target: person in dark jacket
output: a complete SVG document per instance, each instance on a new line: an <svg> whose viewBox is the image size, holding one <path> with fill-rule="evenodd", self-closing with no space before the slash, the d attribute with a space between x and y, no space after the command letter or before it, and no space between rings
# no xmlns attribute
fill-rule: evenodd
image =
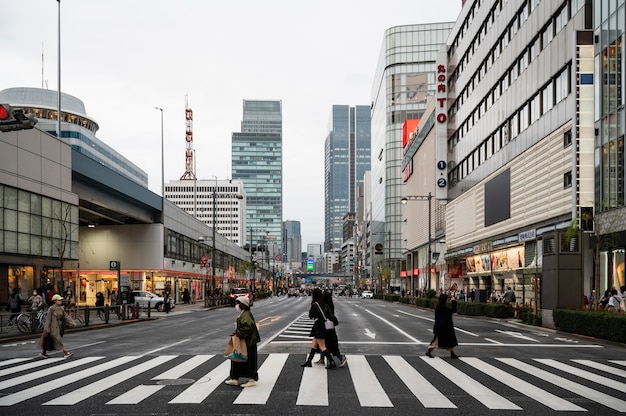
<svg viewBox="0 0 626 416"><path fill-rule="evenodd" d="M248 358L246 362L239 362L231 361L230 378L224 382L229 385L245 387L255 387L258 380L258 368L257 345L260 341L260 337L254 317L250 311L249 300L247 296L239 296L236 300L236 310L240 312L237 319L236 328L234 335L246 341ZM240 378L247 378L246 382L242 384L239 381Z"/></svg>
<svg viewBox="0 0 626 416"><path fill-rule="evenodd" d="M434 337L426 353L427 356L433 358L431 352L436 348L449 350L451 358L458 358L458 357L453 350L458 344L455 333L453 324L452 315L456 313L457 303L455 299L452 299L451 308L446 305L448 294L441 294L438 300L435 310Z"/></svg>
<svg viewBox="0 0 626 416"><path fill-rule="evenodd" d="M313 337L309 354L307 360L300 365L303 367L312 367L312 360L318 349L321 351L321 355L326 358L328 363L325 369L331 369L337 366L330 353L327 349L325 340L326 336L325 318L329 319L330 311L324 302L322 289L315 288L312 294L312 300L309 312L309 319L316 319L309 335Z"/></svg>
<svg viewBox="0 0 626 416"><path fill-rule="evenodd" d="M327 349L331 355L337 357L340 362L340 367L344 367L347 362L347 357L340 352L336 330L335 328L330 330L326 330L326 334L325 341ZM324 303L325 303L329 310L329 316L326 317L332 320L335 326L339 324L335 314L334 304L332 298L332 292L327 290L323 294ZM320 360L314 363L322 365L325 364L324 356L321 356Z"/></svg>

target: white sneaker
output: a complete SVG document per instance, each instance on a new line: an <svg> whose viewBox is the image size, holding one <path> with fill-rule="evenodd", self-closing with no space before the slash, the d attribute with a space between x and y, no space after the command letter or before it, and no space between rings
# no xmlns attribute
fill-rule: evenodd
<svg viewBox="0 0 626 416"><path fill-rule="evenodd" d="M239 380L237 379L229 379L225 381L225 384L233 386L238 386L239 384Z"/></svg>
<svg viewBox="0 0 626 416"><path fill-rule="evenodd" d="M251 387L256 386L256 384L255 380L251 379L250 379L245 383L240 385L240 386L245 388L246 387Z"/></svg>

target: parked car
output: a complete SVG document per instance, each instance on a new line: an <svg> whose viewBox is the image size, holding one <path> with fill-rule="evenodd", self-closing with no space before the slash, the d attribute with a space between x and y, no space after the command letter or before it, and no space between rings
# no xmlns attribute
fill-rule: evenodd
<svg viewBox="0 0 626 416"><path fill-rule="evenodd" d="M246 296L248 297L250 306L254 305L253 304L253 296L249 289L245 288L231 288L229 296L230 300L230 305L234 307L236 299L240 296Z"/></svg>
<svg viewBox="0 0 626 416"><path fill-rule="evenodd" d="M366 299L369 298L371 299L373 296L373 292L369 290L364 290L361 294L362 298Z"/></svg>
<svg viewBox="0 0 626 416"><path fill-rule="evenodd" d="M147 291L133 291L132 296L133 302L141 307L148 307L156 309L158 311L163 311L164 301L163 297ZM170 310L174 307L171 303Z"/></svg>

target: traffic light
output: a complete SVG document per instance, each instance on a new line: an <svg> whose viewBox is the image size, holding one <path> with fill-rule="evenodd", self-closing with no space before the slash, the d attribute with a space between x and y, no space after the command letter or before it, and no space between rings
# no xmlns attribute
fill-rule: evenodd
<svg viewBox="0 0 626 416"><path fill-rule="evenodd" d="M13 109L9 104L0 104L0 132L6 132L27 129L32 129L37 122L33 115L26 115L22 109Z"/></svg>

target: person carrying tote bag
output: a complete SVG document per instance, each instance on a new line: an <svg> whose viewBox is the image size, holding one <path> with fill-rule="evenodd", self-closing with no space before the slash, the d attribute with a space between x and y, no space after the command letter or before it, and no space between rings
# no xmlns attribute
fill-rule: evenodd
<svg viewBox="0 0 626 416"><path fill-rule="evenodd" d="M312 360L318 349L321 351L321 355L327 358L327 364L326 369L331 369L336 367L335 363L327 349L325 341L327 331L326 326L328 321L332 326L332 321L327 320L325 314L326 316L328 310L323 299L323 292L318 288L314 288L312 295L312 300L309 312L309 317L316 320L309 335L313 337L309 354L307 360L300 365L303 367L312 367Z"/></svg>
<svg viewBox="0 0 626 416"><path fill-rule="evenodd" d="M260 335L254 317L250 311L249 300L247 296L239 296L236 300L235 310L239 313L236 323L236 330L233 336L238 338L245 344L247 351L247 360L243 361L235 360L231 359L231 366L229 379L225 381L226 384L234 386L249 387L255 386L258 379L258 370L257 345L260 341ZM240 383L240 379L247 379L244 383Z"/></svg>

